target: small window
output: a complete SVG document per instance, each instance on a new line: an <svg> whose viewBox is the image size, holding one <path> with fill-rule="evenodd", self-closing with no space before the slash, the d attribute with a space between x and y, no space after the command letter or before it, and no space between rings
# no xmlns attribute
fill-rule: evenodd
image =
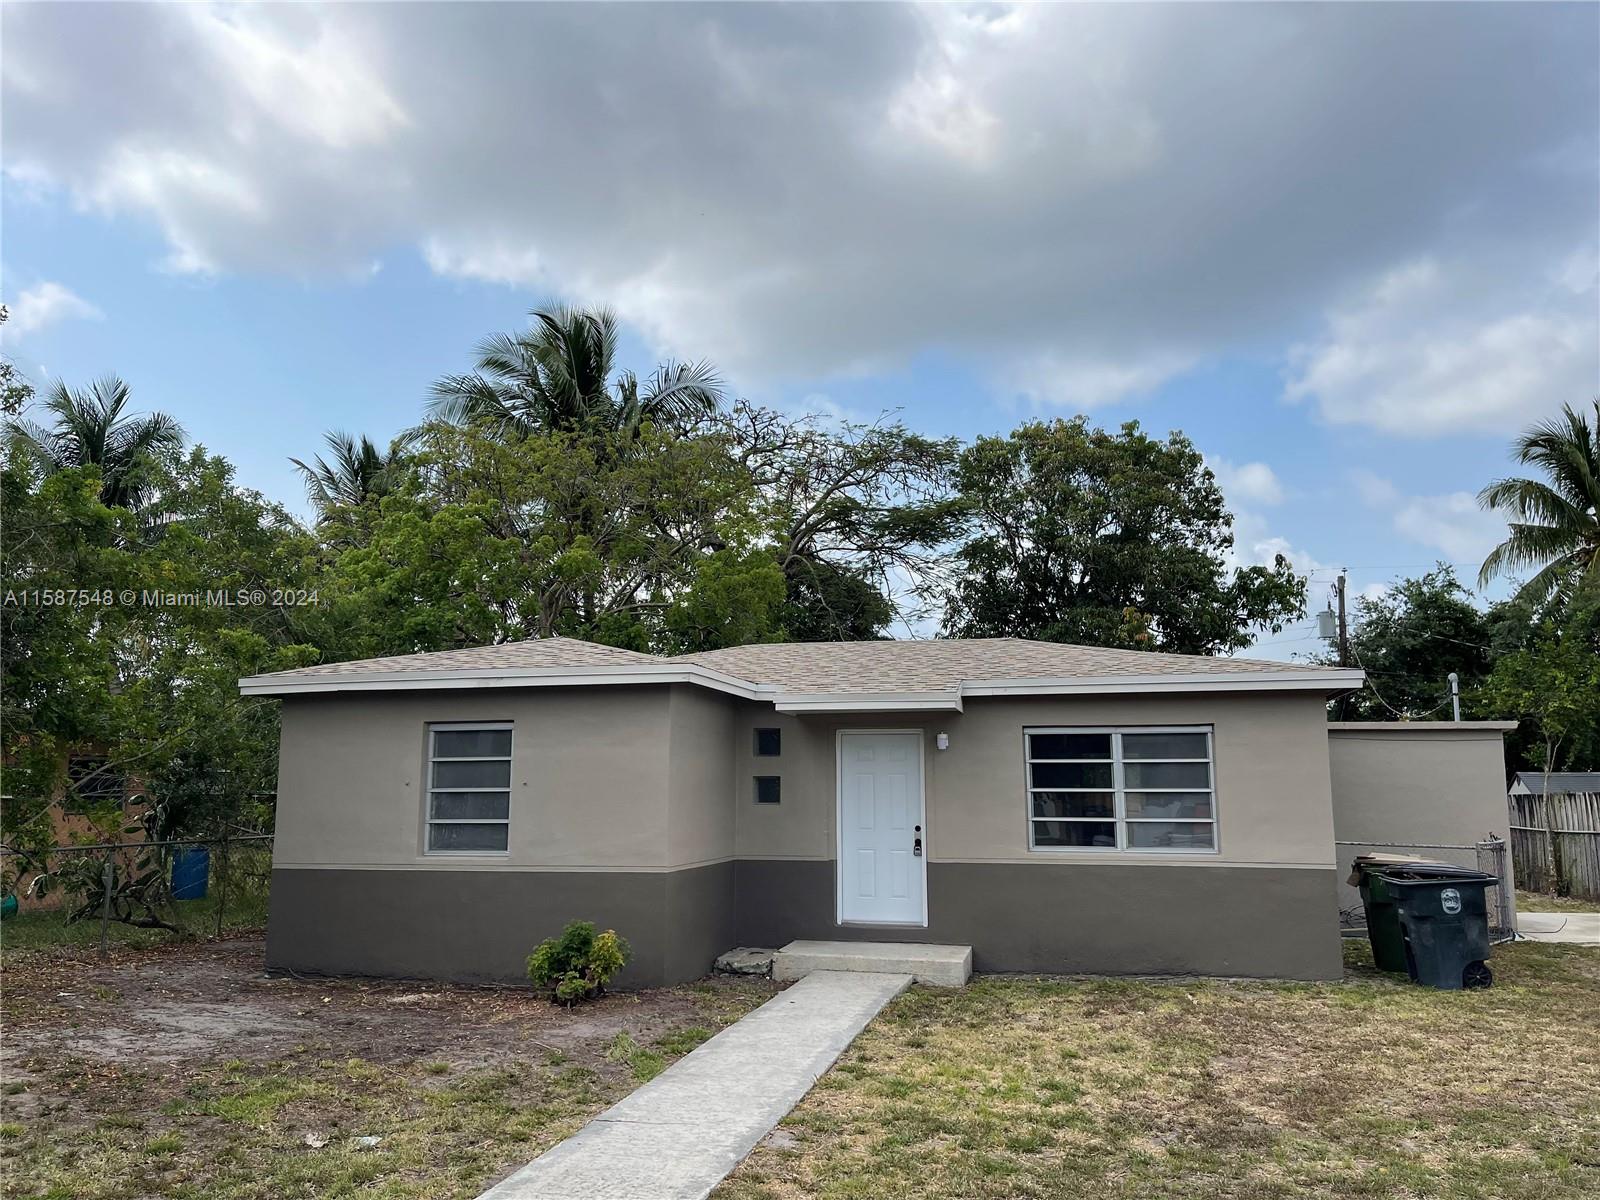
<svg viewBox="0 0 1600 1200"><path fill-rule="evenodd" d="M1162 729L1132 728L1097 730L1025 730L1030 838L1031 849L1058 849L1214 851L1217 846L1210 729Z"/></svg>
<svg viewBox="0 0 1600 1200"><path fill-rule="evenodd" d="M775 776L755 776L754 781L754 799L757 804L780 804L781 786L781 777Z"/></svg>
<svg viewBox="0 0 1600 1200"><path fill-rule="evenodd" d="M775 757L781 755L781 728L757 728L754 732L754 752L757 757Z"/></svg>
<svg viewBox="0 0 1600 1200"><path fill-rule="evenodd" d="M505 853L508 849L512 732L511 725L437 725L430 728L427 798L427 850L431 853Z"/></svg>
<svg viewBox="0 0 1600 1200"><path fill-rule="evenodd" d="M63 812L82 814L110 805L122 805L126 799L127 783L123 773L111 765L107 758L95 756L73 756L68 762L68 785L62 800Z"/></svg>

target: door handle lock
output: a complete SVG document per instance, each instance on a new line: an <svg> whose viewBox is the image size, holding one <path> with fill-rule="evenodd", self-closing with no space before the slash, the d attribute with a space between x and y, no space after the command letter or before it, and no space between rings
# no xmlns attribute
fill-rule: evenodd
<svg viewBox="0 0 1600 1200"><path fill-rule="evenodd" d="M921 831L921 825L916 825L915 830L913 853L914 857L921 857L923 853Z"/></svg>

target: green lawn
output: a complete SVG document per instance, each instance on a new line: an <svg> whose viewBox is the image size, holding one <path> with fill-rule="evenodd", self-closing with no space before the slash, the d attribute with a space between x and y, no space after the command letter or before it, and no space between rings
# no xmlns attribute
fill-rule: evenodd
<svg viewBox="0 0 1600 1200"><path fill-rule="evenodd" d="M64 910L31 910L0 921L0 948L6 952L43 950L55 947L91 947L99 944L101 926L98 918L66 923ZM215 934L218 901L214 890L206 899L178 902L162 916L180 927L181 934L111 922L107 930L107 945L130 947L151 947L164 945L182 937L206 937ZM229 901L223 924L224 934L264 928L267 920L267 897L265 891L237 889Z"/></svg>
<svg viewBox="0 0 1600 1200"><path fill-rule="evenodd" d="M1600 901L1522 891L1518 890L1516 899L1518 912L1600 912Z"/></svg>
<svg viewBox="0 0 1600 1200"><path fill-rule="evenodd" d="M962 990L914 989L885 1011L763 1146L715 1193L718 1200L789 1200L793 1198L1113 1198L1449 1197L1453 1200L1588 1200L1600 1190L1600 951L1527 943L1497 949L1495 987L1470 994L1423 989L1373 972L1365 944L1348 944L1349 979L1320 985L1218 982L1044 981L989 976Z"/></svg>

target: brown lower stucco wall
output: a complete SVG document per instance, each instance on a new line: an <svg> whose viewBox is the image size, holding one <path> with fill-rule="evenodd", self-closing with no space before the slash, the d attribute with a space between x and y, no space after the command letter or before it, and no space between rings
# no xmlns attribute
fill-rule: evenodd
<svg viewBox="0 0 1600 1200"><path fill-rule="evenodd" d="M633 957L616 982L620 988L639 988L686 981L707 974L715 955L735 944L732 862L668 872L477 870L275 869L267 939L267 967L312 974L509 982L525 979L525 960L539 940L558 934L570 920L588 920L621 933L632 945Z"/></svg>
<svg viewBox="0 0 1600 1200"><path fill-rule="evenodd" d="M975 970L1001 972L1135 974L1200 974L1317 980L1339 978L1343 969L1335 914L1328 900L1334 883L1332 870L1167 866L960 864L929 864L929 925L920 929L841 926L836 923L834 865L831 861L739 860L735 868L739 944L778 947L795 938L934 942L972 946Z"/></svg>

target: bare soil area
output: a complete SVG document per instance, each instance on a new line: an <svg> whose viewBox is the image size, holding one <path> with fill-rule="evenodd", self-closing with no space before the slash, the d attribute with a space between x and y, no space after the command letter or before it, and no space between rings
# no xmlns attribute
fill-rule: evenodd
<svg viewBox="0 0 1600 1200"><path fill-rule="evenodd" d="M711 979L684 987L615 994L570 1011L527 989L453 986L406 981L315 979L265 974L261 938L117 949L102 963L91 950L71 947L9 954L0 973L4 1012L1 1160L7 1197L332 1196L382 1183L385 1196L467 1196L577 1128L584 1120L773 994L767 981Z"/></svg>

